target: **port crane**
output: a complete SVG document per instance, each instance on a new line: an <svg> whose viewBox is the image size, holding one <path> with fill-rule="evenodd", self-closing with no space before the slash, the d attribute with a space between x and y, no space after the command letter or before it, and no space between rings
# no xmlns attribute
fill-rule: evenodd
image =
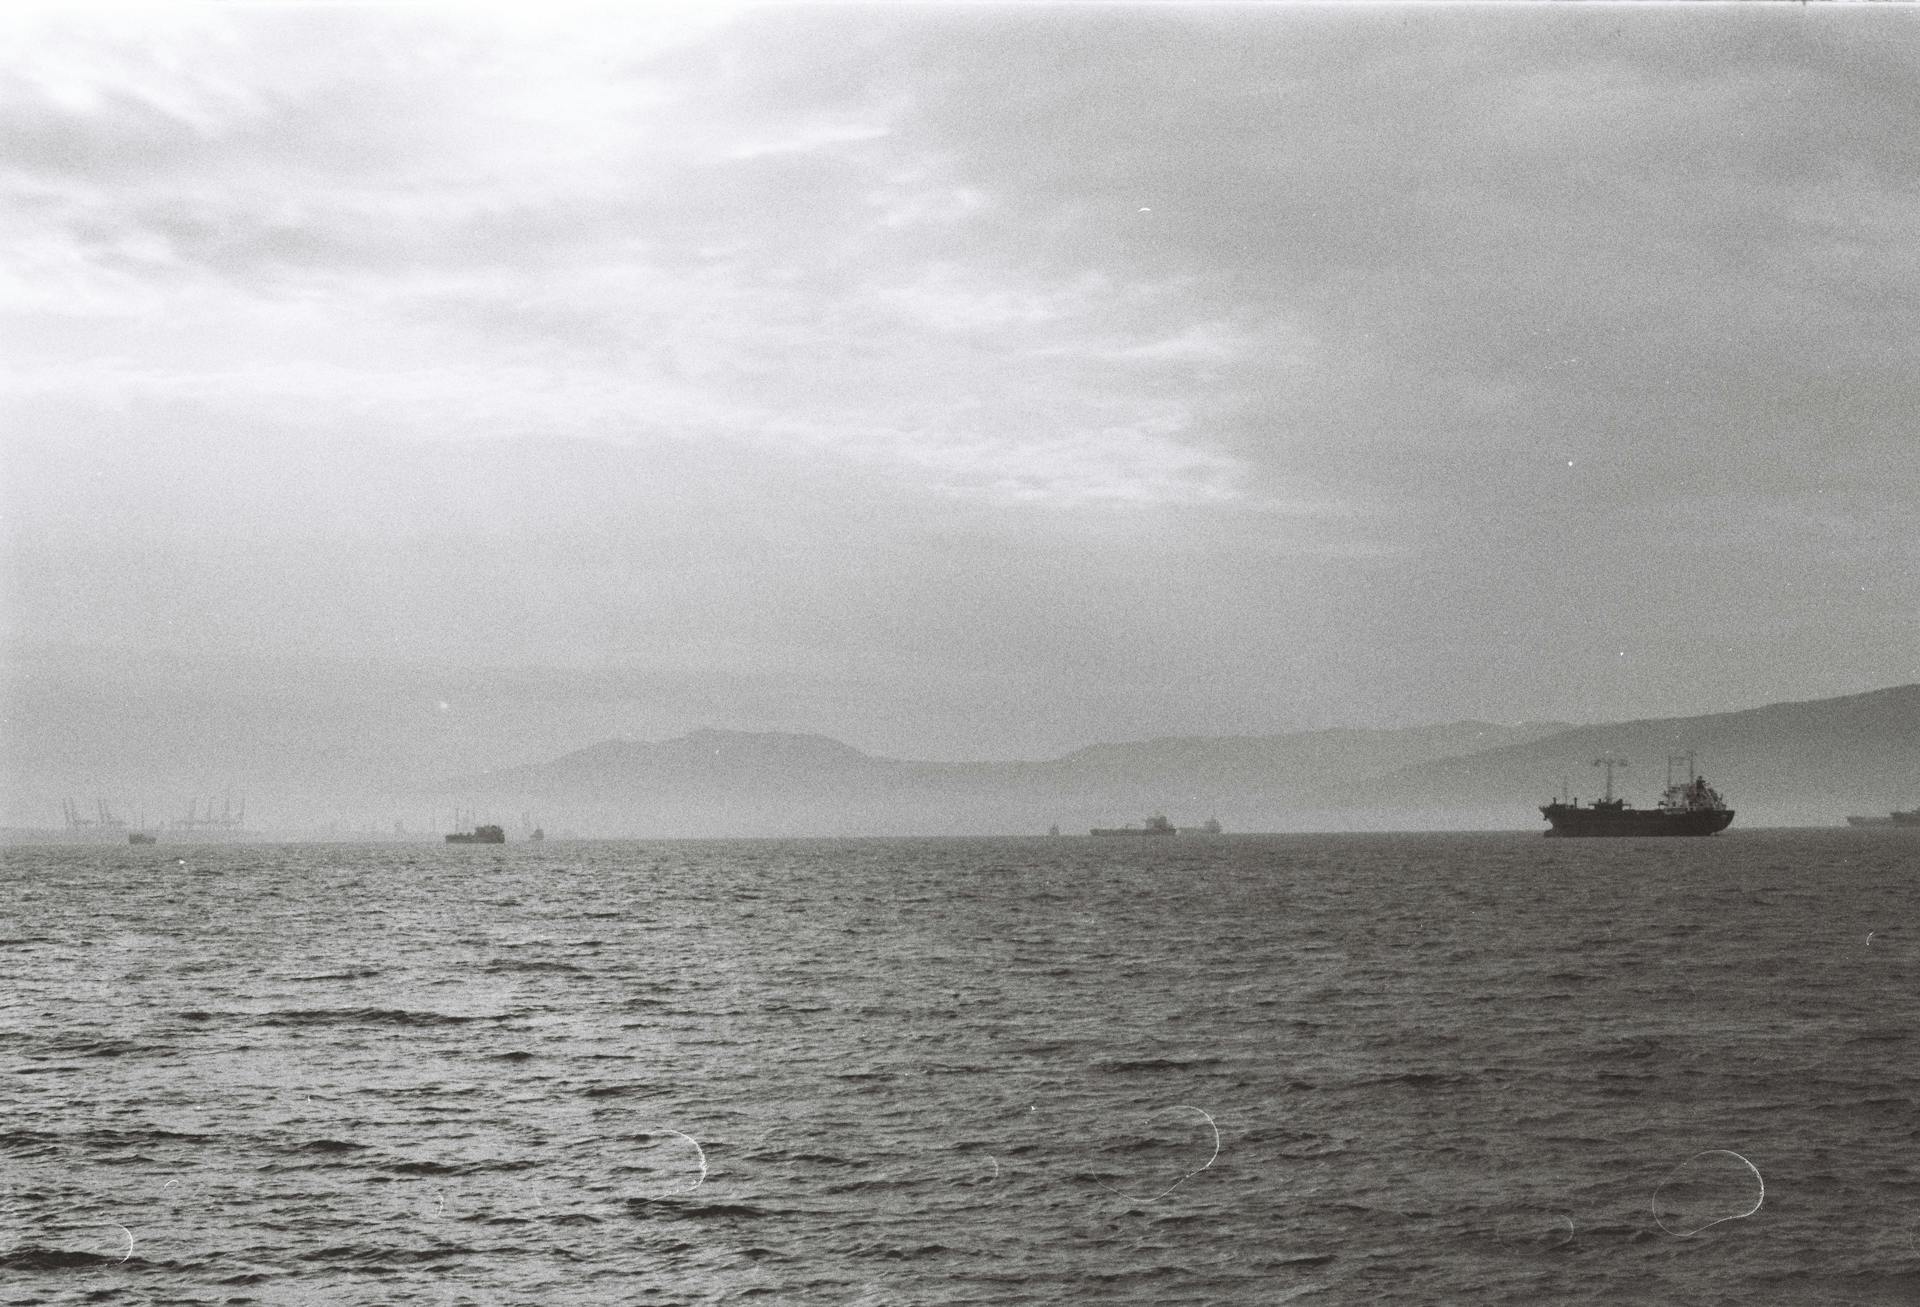
<svg viewBox="0 0 1920 1307"><path fill-rule="evenodd" d="M213 797L207 796L203 811L200 799L196 796L190 799L186 816L173 824L176 829L185 830L215 829L220 830L237 830L244 826L245 802L243 797L236 812L230 794L223 799L219 812L216 816Z"/></svg>
<svg viewBox="0 0 1920 1307"><path fill-rule="evenodd" d="M68 830L100 829L105 830L124 830L127 823L114 815L104 799L96 799L97 818L88 818L82 815L82 809L72 798L63 800L63 812Z"/></svg>

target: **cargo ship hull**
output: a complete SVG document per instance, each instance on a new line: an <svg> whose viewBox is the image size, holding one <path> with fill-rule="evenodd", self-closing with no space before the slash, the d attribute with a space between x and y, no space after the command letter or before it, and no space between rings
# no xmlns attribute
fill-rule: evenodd
<svg viewBox="0 0 1920 1307"><path fill-rule="evenodd" d="M1702 808L1686 810L1649 809L1603 806L1582 807L1563 803L1552 803L1540 809L1551 826L1545 834L1551 837L1627 837L1706 836L1725 830L1734 819L1735 810L1724 808Z"/></svg>
<svg viewBox="0 0 1920 1307"><path fill-rule="evenodd" d="M1896 810L1884 816L1847 816L1848 825L1859 827L1878 827L1895 826L1920 827L1920 808L1903 811Z"/></svg>

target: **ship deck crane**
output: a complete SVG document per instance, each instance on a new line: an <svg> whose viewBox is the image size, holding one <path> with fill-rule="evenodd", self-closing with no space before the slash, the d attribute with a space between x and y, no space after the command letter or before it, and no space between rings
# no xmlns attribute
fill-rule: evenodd
<svg viewBox="0 0 1920 1307"><path fill-rule="evenodd" d="M1592 765L1605 768L1605 792L1603 802L1611 803L1613 799L1613 781L1615 770L1626 770L1630 765L1627 758L1609 754L1593 760Z"/></svg>

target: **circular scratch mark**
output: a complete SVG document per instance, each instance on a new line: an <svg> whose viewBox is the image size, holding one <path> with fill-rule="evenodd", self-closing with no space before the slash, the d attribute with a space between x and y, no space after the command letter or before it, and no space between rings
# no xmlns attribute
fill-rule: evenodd
<svg viewBox="0 0 1920 1307"><path fill-rule="evenodd" d="M696 1139L681 1131L662 1126L663 1131L685 1140L694 1147L698 1156L699 1174L693 1185L683 1192L692 1192L709 1176L709 1165L704 1149Z"/></svg>
<svg viewBox="0 0 1920 1307"><path fill-rule="evenodd" d="M1651 1201L1651 1209L1656 1222L1664 1232L1677 1237L1688 1237L1714 1225L1751 1216L1760 1210L1764 1202L1765 1187L1763 1175L1746 1157L1730 1149L1709 1149L1696 1153L1676 1166L1656 1188ZM1711 1190L1716 1187L1711 1180L1704 1178L1680 1179L1682 1173L1702 1158L1732 1158L1749 1172L1757 1188L1751 1207L1717 1216L1686 1229L1674 1229L1662 1219L1660 1207L1662 1194L1671 1186L1682 1190L1682 1198L1703 1204L1720 1196ZM1700 1194L1688 1192L1688 1185L1708 1191Z"/></svg>
<svg viewBox="0 0 1920 1307"><path fill-rule="evenodd" d="M133 1233L128 1227L114 1223L126 1235L127 1247L120 1259L120 1263L125 1263L131 1256L136 1242Z"/></svg>
<svg viewBox="0 0 1920 1307"><path fill-rule="evenodd" d="M1564 1246L1575 1238L1576 1230L1575 1224L1571 1217L1563 1214L1556 1218L1551 1234L1545 1236L1549 1247L1556 1248Z"/></svg>
<svg viewBox="0 0 1920 1307"><path fill-rule="evenodd" d="M1209 1168L1218 1157L1221 1151L1222 1137L1214 1118L1203 1109L1189 1105L1177 1105L1161 1109L1149 1115L1148 1120L1174 1112L1187 1111L1198 1113L1206 1122L1213 1133L1214 1141L1212 1153L1204 1163L1183 1175L1164 1189L1150 1196L1129 1194L1111 1187L1100 1181L1095 1182L1100 1187L1121 1197L1139 1201L1155 1201L1166 1196L1190 1179Z"/></svg>

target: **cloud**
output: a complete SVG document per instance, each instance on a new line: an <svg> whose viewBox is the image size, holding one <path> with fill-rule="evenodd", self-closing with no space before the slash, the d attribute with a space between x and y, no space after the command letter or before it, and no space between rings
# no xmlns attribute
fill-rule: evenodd
<svg viewBox="0 0 1920 1307"><path fill-rule="evenodd" d="M35 350L36 325L14 317L24 363L14 390L137 405L190 398L250 424L275 404L436 438L497 438L535 427L630 439L688 430L750 445L799 431L804 449L871 462L889 450L894 471L974 494L1111 498L1122 476L1146 499L1191 494L1192 467L1225 462L1125 422L1133 454L1074 457L1098 433L1115 431L1116 398L1056 429L1087 376L1048 380L986 342L964 361L939 357L946 334L1004 326L1009 315L1097 315L1084 286L1035 293L973 248L948 262L856 237L965 221L991 201L944 175L938 151L888 140L904 102L896 90L859 103L755 103L765 77L697 82L635 49L595 44L562 24L521 48L494 31L380 17L344 25L327 16L262 14L248 21L166 27L141 42L65 32L60 56L12 85L49 140L71 134L94 150L17 152L11 187L35 199L8 271L17 304L93 330L103 348ZM168 320L165 342L110 340L122 323ZM944 417L931 424L922 410L944 390ZM1023 422L1048 424L1017 452Z"/></svg>
<svg viewBox="0 0 1920 1307"><path fill-rule="evenodd" d="M820 120L787 127L774 134L738 143L727 151L727 158L750 159L779 154L812 154L835 146L879 139L888 135L890 130L885 124Z"/></svg>
<svg viewBox="0 0 1920 1307"><path fill-rule="evenodd" d="M1255 702L1267 652L1324 691L1374 656L1413 663L1437 631L1457 653L1420 683L1458 682L1460 712L1516 715L1467 651L1475 630L1534 631L1526 656L1577 666L1583 625L1528 617L1562 585L1612 595L1614 574L1658 575L1612 545L1673 513L1700 523L1689 544L1729 568L1768 519L1795 576L1901 555L1885 500L1909 468L1920 145L1901 126L1918 49L1911 26L1770 13L1344 9L761 9L653 14L562 7L491 12L344 7L169 10L123 23L49 15L23 21L0 69L0 323L9 464L30 474L34 530L79 539L103 513L261 589L308 548L334 561L329 601L396 646L418 641L560 659L584 637L563 621L549 642L476 625L448 599L484 578L534 610L625 606L617 561L637 556L634 599L689 616L686 649L833 664L866 638L937 680L959 635L946 541L978 521L994 540L966 556L1007 590L1008 659L1064 694L1065 664L1110 637L1113 676L1144 685L1187 655ZM132 547L102 543L83 565L46 548L10 568L75 640L148 601L111 578ZM1186 597L1181 618L1235 613L1250 660L1125 608L1132 574ZM380 551L436 530L517 544L394 567L404 603L380 592ZM155 582L208 639L240 637L248 609ZM910 641L870 613L864 578L902 568L885 593ZM1705 581L1752 613L1805 612L1725 580ZM231 541L301 538L257 562ZM1025 575L1091 599L1070 604L1013 583ZM1683 619L1678 599L1637 621Z"/></svg>

